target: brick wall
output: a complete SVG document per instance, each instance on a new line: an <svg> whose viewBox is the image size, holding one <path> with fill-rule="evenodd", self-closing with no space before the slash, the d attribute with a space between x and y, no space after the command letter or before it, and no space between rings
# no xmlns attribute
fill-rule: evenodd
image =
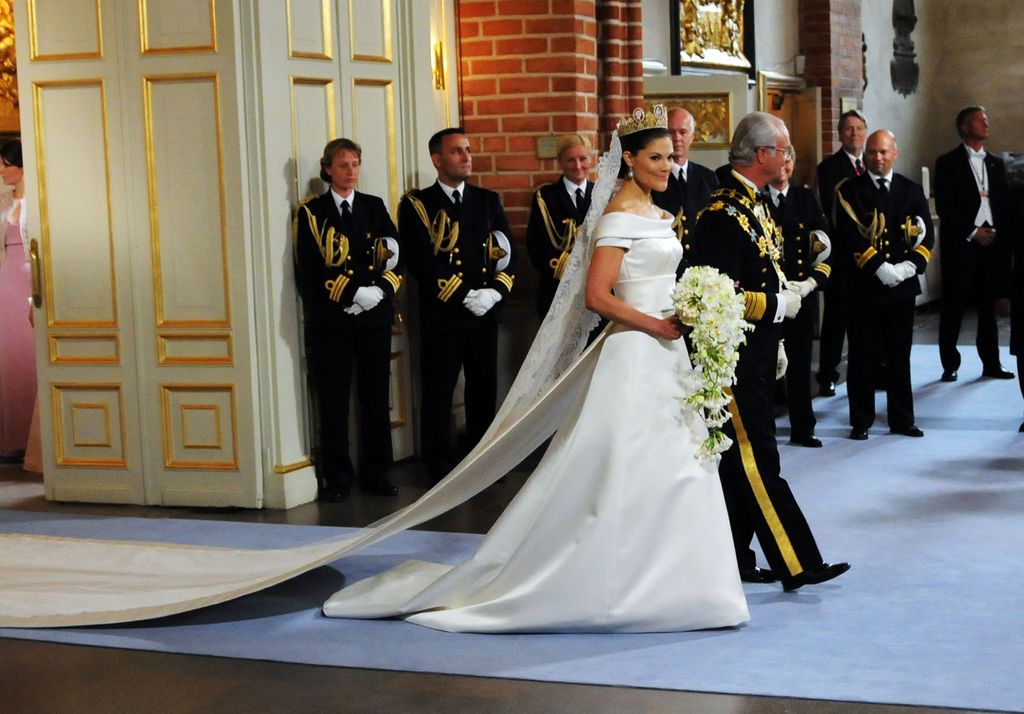
<svg viewBox="0 0 1024 714"><path fill-rule="evenodd" d="M606 129L642 95L641 36L641 0L461 0L457 5L461 70L461 116L474 152L474 181L501 194L516 241L523 243L532 193L538 186L558 176L554 159L537 159L537 138L559 134L580 133L600 148L599 129Z"/></svg>
<svg viewBox="0 0 1024 714"><path fill-rule="evenodd" d="M809 85L822 87L822 109L821 126L823 151L827 154L833 153L839 146L836 124L841 113L841 97L856 97L860 103L863 98L863 74L861 8L861 0L798 0L800 51L806 58L805 77Z"/></svg>

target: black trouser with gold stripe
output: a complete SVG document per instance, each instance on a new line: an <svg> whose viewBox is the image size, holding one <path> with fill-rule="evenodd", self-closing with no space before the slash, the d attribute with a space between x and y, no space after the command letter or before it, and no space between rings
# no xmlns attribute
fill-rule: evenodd
<svg viewBox="0 0 1024 714"><path fill-rule="evenodd" d="M762 359L755 370L738 369L738 379L732 390L734 398L729 407L732 417L724 429L734 443L723 455L719 469L740 569L754 567L754 554L749 546L755 532L771 568L780 578L788 578L821 564L822 558L810 529L786 481L780 474L780 460L773 428L774 424L772 410L775 385L774 352L771 360ZM758 355L749 353L746 358L757 359Z"/></svg>

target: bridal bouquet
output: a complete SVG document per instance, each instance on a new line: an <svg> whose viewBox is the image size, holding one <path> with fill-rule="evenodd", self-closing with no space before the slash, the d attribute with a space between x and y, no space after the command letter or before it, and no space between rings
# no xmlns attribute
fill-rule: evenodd
<svg viewBox="0 0 1024 714"><path fill-rule="evenodd" d="M720 428L731 418L727 406L733 397L724 390L734 383L739 348L746 340L745 332L753 329L753 325L744 319L744 300L742 294L737 294L732 278L708 266L695 266L687 269L678 282L672 296L675 311L681 321L692 328L689 338L693 369L681 375L684 396L683 401L697 410L708 428L709 435L699 449L698 456L710 458L728 449L733 442Z"/></svg>

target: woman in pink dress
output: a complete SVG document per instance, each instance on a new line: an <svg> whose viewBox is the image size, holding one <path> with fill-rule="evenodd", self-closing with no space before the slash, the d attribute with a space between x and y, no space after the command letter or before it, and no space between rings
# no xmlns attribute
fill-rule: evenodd
<svg viewBox="0 0 1024 714"><path fill-rule="evenodd" d="M26 448L36 395L36 375L33 333L30 317L31 276L27 256L24 226L24 191L22 153L20 140L12 140L0 147L0 180L14 188L13 203L0 217L0 231L4 240L3 256L0 260L0 458L7 460L20 460Z"/></svg>

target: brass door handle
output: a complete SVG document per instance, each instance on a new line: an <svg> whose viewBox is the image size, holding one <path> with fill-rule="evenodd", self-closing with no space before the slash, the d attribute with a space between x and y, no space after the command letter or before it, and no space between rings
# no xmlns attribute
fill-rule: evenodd
<svg viewBox="0 0 1024 714"><path fill-rule="evenodd" d="M29 252L32 287L32 303L34 307L39 308L42 304L42 287L41 266L40 262L38 241L35 239L30 240Z"/></svg>

